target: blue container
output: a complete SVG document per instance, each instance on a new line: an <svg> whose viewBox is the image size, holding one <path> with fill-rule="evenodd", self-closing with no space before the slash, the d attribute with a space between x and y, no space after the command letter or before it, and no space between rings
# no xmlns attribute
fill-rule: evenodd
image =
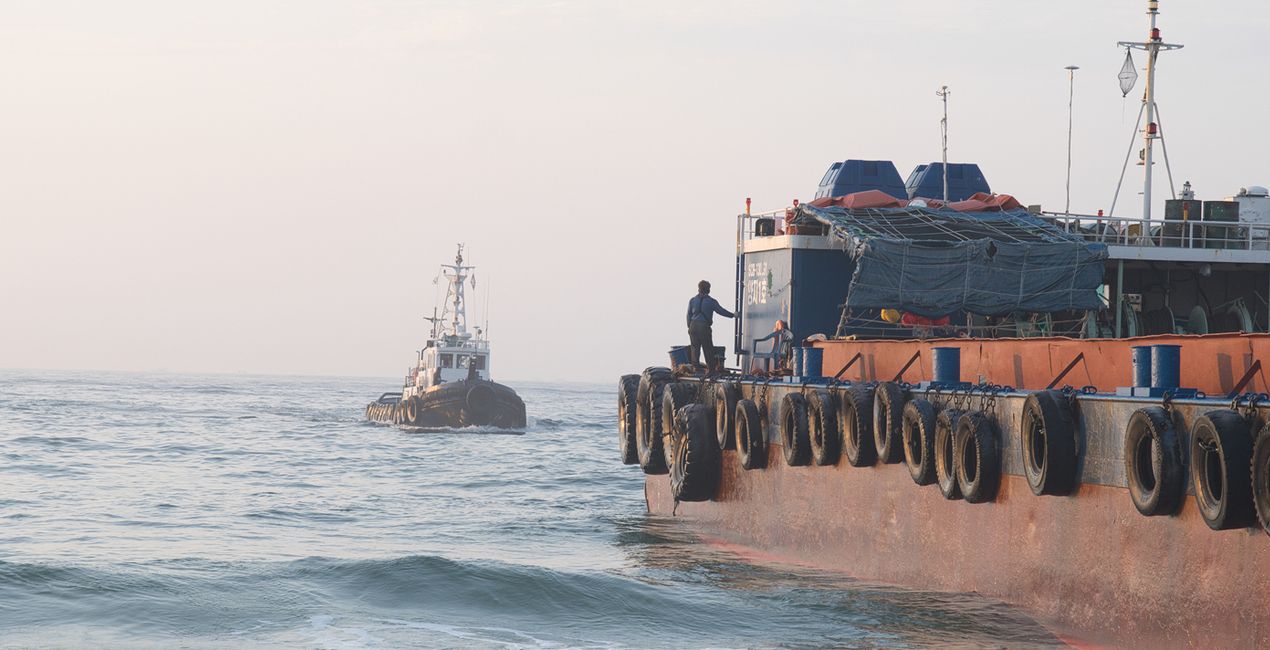
<svg viewBox="0 0 1270 650"><path fill-rule="evenodd" d="M960 382L960 347L934 347L932 349L934 381L942 383L955 383Z"/></svg>
<svg viewBox="0 0 1270 650"><path fill-rule="evenodd" d="M1152 386L1152 350L1151 346L1131 346L1133 373L1133 381L1132 386L1136 388L1146 388Z"/></svg>
<svg viewBox="0 0 1270 650"><path fill-rule="evenodd" d="M812 347L803 348L803 372L804 376L813 377L821 377L823 374L822 370L823 364L823 349Z"/></svg>
<svg viewBox="0 0 1270 650"><path fill-rule="evenodd" d="M669 352L670 361L672 369L676 368L681 365L691 364L690 354L691 346L673 346Z"/></svg>
<svg viewBox="0 0 1270 650"><path fill-rule="evenodd" d="M1177 389L1180 384L1180 345L1160 344L1151 346L1151 387L1157 389Z"/></svg>
<svg viewBox="0 0 1270 650"><path fill-rule="evenodd" d="M803 348L797 347L793 347L791 355L791 364L792 376L799 377L803 375Z"/></svg>

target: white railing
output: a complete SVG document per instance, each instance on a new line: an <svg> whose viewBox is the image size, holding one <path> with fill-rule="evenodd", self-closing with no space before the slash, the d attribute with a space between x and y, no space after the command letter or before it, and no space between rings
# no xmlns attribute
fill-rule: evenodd
<svg viewBox="0 0 1270 650"><path fill-rule="evenodd" d="M1078 235L1087 241L1104 243L1108 245L1208 249L1251 250L1270 250L1270 224L1254 224L1238 222L1205 221L1193 219L1182 221L1057 213L1043 213L1039 216L1067 232Z"/></svg>

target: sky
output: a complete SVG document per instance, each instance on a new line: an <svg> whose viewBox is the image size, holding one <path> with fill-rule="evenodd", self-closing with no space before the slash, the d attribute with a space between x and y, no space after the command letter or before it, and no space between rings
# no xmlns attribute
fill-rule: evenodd
<svg viewBox="0 0 1270 650"><path fill-rule="evenodd" d="M735 218L749 196L760 211L811 198L829 162L850 158L893 159L901 174L940 157L938 87L949 86L949 160L979 163L993 189L1054 211L1063 209L1069 88L1065 66L1075 64L1072 211L1108 209L1133 131L1145 79L1124 99L1116 77L1125 55L1115 42L1146 37L1145 1L913 0L898 2L606 1L221 0L217 2L2 0L0 12L0 368L373 376L398 382L427 335L438 268L463 241L479 278L473 320L489 322L495 379L606 382L665 360L668 347L687 343L683 315L698 280L709 279L724 306L733 302ZM1200 198L1221 199L1250 184L1270 185L1264 38L1270 3L1245 1L1207 3L1161 1L1163 38L1187 47L1161 56L1157 96L1176 185L1190 179ZM1141 167L1130 166L1116 214L1139 216ZM716 319L715 342L730 340L730 320ZM1166 183L1157 180L1156 211L1162 210Z"/></svg>

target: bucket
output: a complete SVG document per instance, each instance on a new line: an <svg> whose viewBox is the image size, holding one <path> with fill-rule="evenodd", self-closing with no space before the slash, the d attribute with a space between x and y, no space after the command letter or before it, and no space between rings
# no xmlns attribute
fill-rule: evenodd
<svg viewBox="0 0 1270 650"><path fill-rule="evenodd" d="M792 376L798 377L803 375L803 348L797 347L792 348L791 361Z"/></svg>
<svg viewBox="0 0 1270 650"><path fill-rule="evenodd" d="M673 346L669 351L670 362L672 370L682 365L686 365L691 363L690 354L691 346L684 346Z"/></svg>
<svg viewBox="0 0 1270 650"><path fill-rule="evenodd" d="M810 377L819 377L823 375L822 369L823 363L823 349L812 347L803 348L803 375Z"/></svg>

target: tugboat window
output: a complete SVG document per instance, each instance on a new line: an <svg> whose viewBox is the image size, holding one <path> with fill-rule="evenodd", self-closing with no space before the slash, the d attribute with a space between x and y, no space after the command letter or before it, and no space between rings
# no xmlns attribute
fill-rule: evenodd
<svg viewBox="0 0 1270 650"><path fill-rule="evenodd" d="M469 365L469 357L465 355L460 355L457 360L458 362L458 368L467 369Z"/></svg>
<svg viewBox="0 0 1270 650"><path fill-rule="evenodd" d="M441 368L453 368L453 354L440 354L441 360Z"/></svg>
<svg viewBox="0 0 1270 650"><path fill-rule="evenodd" d="M486 366L486 358L484 355L480 355L473 358L475 369L480 370L484 370Z"/></svg>

